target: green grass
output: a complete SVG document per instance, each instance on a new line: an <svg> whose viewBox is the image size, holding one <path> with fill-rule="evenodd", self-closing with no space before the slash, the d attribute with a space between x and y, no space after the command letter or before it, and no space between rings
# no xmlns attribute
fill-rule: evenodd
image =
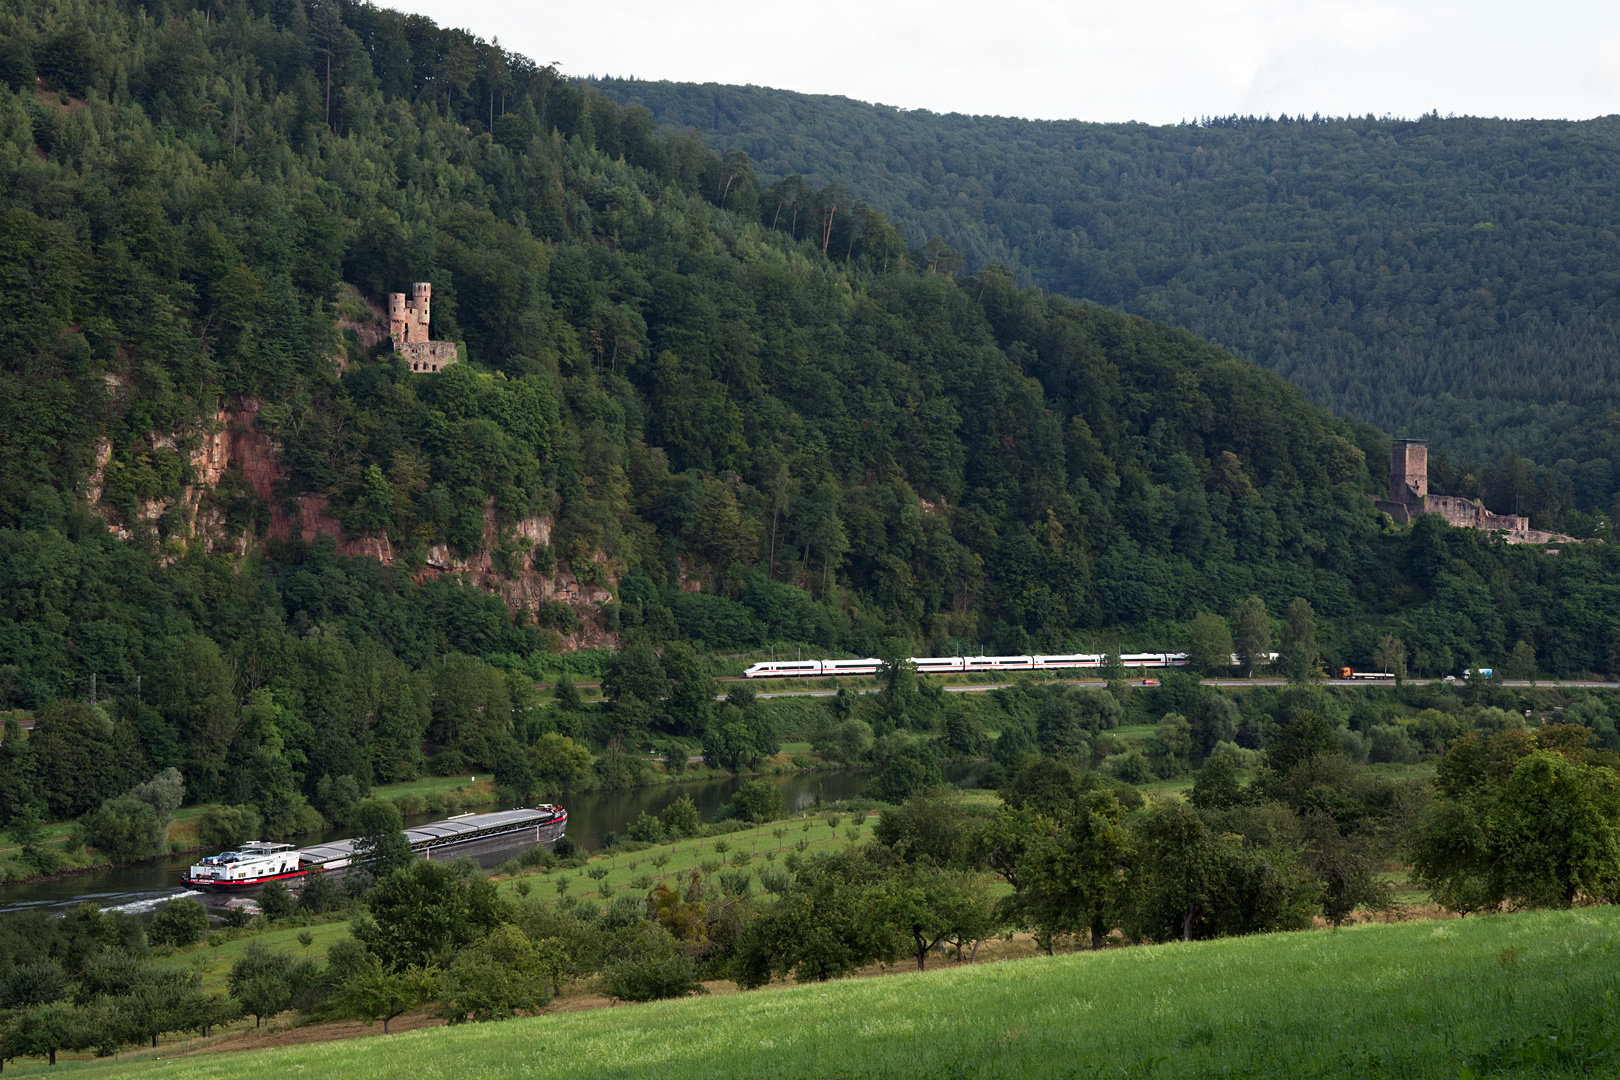
<svg viewBox="0 0 1620 1080"><path fill-rule="evenodd" d="M193 945L156 958L156 963L179 968L195 967L202 976L204 990L225 993L227 976L232 965L244 953L251 942L259 942L271 948L322 962L331 946L350 935L350 922L346 916L332 921L306 927L288 927L277 924L274 928L260 932L242 932L226 941L216 950L205 944ZM302 930L308 930L314 940L307 952L297 939ZM229 931L217 931L228 936Z"/></svg>
<svg viewBox="0 0 1620 1080"><path fill-rule="evenodd" d="M1521 1039L1577 1018L1618 982L1613 949L1620 931L1620 909L1603 909L1353 928L1105 951L976 966L939 965L928 973L771 988L744 994L699 998L252 1052L57 1066L61 1072L235 1080L296 1074L345 1078L523 1077L527 1078L690 1077L1458 1077L1461 1068L1503 1039ZM17 1072L45 1072L45 1066L28 1061Z"/></svg>
<svg viewBox="0 0 1620 1080"><path fill-rule="evenodd" d="M448 794L455 791L466 801L469 797L493 799L493 779L487 772L474 786L470 781L475 777L473 773L448 777L430 777L374 787L370 793L371 798L390 799L407 795L416 795L425 799L433 794Z"/></svg>
<svg viewBox="0 0 1620 1080"><path fill-rule="evenodd" d="M723 862L721 869L735 869L734 860L739 853L749 854L747 869L756 872L781 867L782 861L802 838L810 843L805 854L828 850L832 845L848 843L847 830L850 818L846 813L835 835L820 816L797 817L756 826L744 831L700 839L690 838L626 854L598 854L584 868L551 870L526 869L514 876L497 878L499 892L515 899L519 881L530 887L529 899L554 902L560 898L556 883L568 879L566 894L603 904L602 884L614 895L629 888L635 896L646 891L633 883L644 876L655 886L660 880L674 887L677 876L706 861ZM862 819L858 843L870 839L876 816ZM585 870L600 866L610 869L601 884L587 876ZM657 868L651 860L664 853L670 856L664 868ZM780 840L772 834L778 827L788 831ZM715 852L716 841L727 845L724 854ZM775 853L774 863L766 854Z"/></svg>

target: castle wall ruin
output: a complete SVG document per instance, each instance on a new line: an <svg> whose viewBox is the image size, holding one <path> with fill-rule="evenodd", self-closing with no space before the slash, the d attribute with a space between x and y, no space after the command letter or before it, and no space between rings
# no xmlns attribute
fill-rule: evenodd
<svg viewBox="0 0 1620 1080"><path fill-rule="evenodd" d="M1420 440L1396 440L1391 447L1388 500L1375 500L1376 508L1388 514L1398 523L1407 524L1422 514L1436 514L1455 527L1505 532L1507 544L1543 544L1553 542L1578 542L1569 537L1531 528L1528 516L1496 514L1486 509L1480 500L1429 494L1427 486L1427 445Z"/></svg>

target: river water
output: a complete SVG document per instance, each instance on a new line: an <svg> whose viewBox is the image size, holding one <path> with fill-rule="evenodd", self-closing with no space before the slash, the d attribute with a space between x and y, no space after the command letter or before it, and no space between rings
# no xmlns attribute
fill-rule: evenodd
<svg viewBox="0 0 1620 1080"><path fill-rule="evenodd" d="M200 851L125 867L80 873L45 882L0 885L0 913L32 909L65 911L82 902L93 902L105 909L144 912L176 896L193 895L180 884L183 871L205 853ZM643 811L656 816L668 804L684 796L692 798L703 821L712 821L746 778L733 778L687 782L623 791L603 791L570 796L562 801L569 812L567 835L591 851L601 847L609 831L622 833ZM809 812L819 800L827 802L859 796L871 774L867 770L849 770L791 774L767 778L782 790L787 810ZM305 845L352 835L339 829L320 835L295 840ZM514 851L501 851L479 857L486 866L496 865L513 856ZM449 815L430 815L410 819L409 825L423 824ZM480 805L470 812L486 812L497 807Z"/></svg>

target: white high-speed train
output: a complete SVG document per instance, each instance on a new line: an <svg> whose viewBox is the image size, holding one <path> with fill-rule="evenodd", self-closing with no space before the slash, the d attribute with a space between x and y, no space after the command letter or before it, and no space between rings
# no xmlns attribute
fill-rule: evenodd
<svg viewBox="0 0 1620 1080"><path fill-rule="evenodd" d="M1102 668L1107 660L1103 654L950 657L908 657L919 673L938 673ZM877 657L853 660L804 660L761 662L750 666L743 674L748 678L787 677L815 677L875 674L883 663ZM1186 652L1121 654L1118 661L1126 668L1157 668L1183 666L1188 662ZM1232 663L1236 665L1240 662L1234 653Z"/></svg>

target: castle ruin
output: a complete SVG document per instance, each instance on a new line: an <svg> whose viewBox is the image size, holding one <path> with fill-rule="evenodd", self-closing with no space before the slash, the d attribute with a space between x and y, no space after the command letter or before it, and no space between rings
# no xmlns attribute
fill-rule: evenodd
<svg viewBox="0 0 1620 1080"><path fill-rule="evenodd" d="M459 360L457 343L430 340L429 328L430 322L431 284L427 282L415 282L409 300L404 293L390 293L388 306L389 332L397 351L405 358L413 372L436 372Z"/></svg>
<svg viewBox="0 0 1620 1080"><path fill-rule="evenodd" d="M1506 540L1509 544L1525 543L1537 544L1572 540L1567 536L1531 529L1527 516L1495 514L1487 510L1479 500L1429 494L1427 484L1427 449L1424 441L1407 439L1394 441L1390 455L1388 500L1375 500L1375 506L1401 524L1409 524L1415 517L1425 514L1437 514L1453 526L1507 533Z"/></svg>

